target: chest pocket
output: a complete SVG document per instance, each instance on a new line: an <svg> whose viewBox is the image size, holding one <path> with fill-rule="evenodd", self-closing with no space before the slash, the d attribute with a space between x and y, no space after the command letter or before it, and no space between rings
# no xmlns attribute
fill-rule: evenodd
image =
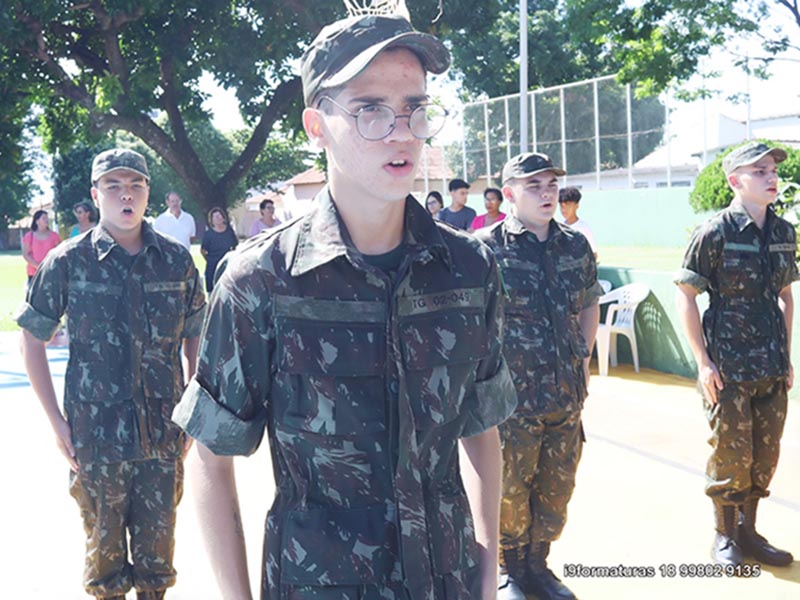
<svg viewBox="0 0 800 600"><path fill-rule="evenodd" d="M385 322L381 314L385 311L383 303L304 300L289 307L276 297L276 343L277 375L272 397L278 421L285 426L322 435L354 435L384 431L386 418L384 379L386 345Z"/></svg>
<svg viewBox="0 0 800 600"><path fill-rule="evenodd" d="M162 282L144 283L144 291L147 310L146 311L151 341L157 344L162 343L173 343L180 336L183 326L186 289L188 284L184 281L168 281Z"/></svg>
<svg viewBox="0 0 800 600"><path fill-rule="evenodd" d="M761 254L757 245L734 243L726 243L722 253L721 267L719 271L719 289L724 294L731 294L740 297L752 298L762 295L765 287L768 283L764 278Z"/></svg>
<svg viewBox="0 0 800 600"><path fill-rule="evenodd" d="M483 310L476 308L451 309L409 317L401 321L399 331L407 387L418 430L426 430L453 420L460 414L465 394L474 386L476 369L479 361L488 355L488 334L485 323Z"/></svg>

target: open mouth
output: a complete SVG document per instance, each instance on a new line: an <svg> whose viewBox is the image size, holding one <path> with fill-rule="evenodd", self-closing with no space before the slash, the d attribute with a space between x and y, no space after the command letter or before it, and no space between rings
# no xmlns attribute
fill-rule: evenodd
<svg viewBox="0 0 800 600"><path fill-rule="evenodd" d="M122 213L128 215L133 215L134 212L132 208L130 207L125 207L122 209Z"/></svg>

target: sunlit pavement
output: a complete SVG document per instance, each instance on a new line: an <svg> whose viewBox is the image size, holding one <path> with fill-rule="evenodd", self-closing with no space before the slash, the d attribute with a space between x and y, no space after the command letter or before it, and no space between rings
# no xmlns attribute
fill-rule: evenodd
<svg viewBox="0 0 800 600"><path fill-rule="evenodd" d="M586 443L565 532L552 549L550 565L581 599L791 599L800 598L800 560L785 568L764 567L758 578L689 577L708 562L713 529L710 501L703 494L708 429L692 382L648 370L636 375L630 367L611 368L609 377L593 376L585 412ZM0 599L87 599L82 589L83 533L77 506L67 492L68 467L56 449L47 421L27 382L14 334L0 334L0 400L3 410L0 433L4 472L0 513L0 561L4 573ZM761 502L758 527L775 544L800 554L800 405L792 401L783 441L783 453L770 498ZM187 482L186 492L179 511L175 559L179 582L167 595L174 600L215 600L220 598L204 550L196 517L191 482ZM273 492L266 443L253 458L237 459L237 478L249 553L250 574L257 597L264 516ZM48 355L57 390L61 392L68 351L63 348L49 348ZM624 576L599 576L597 567L613 567ZM585 575L565 576L564 565Z"/></svg>

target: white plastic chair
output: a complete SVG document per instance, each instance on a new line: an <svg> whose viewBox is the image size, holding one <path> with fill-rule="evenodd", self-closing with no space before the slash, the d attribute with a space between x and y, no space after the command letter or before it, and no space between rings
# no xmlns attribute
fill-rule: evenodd
<svg viewBox="0 0 800 600"><path fill-rule="evenodd" d="M598 282L603 290L603 293L606 294L610 292L613 286L611 282L608 280L602 279L598 279Z"/></svg>
<svg viewBox="0 0 800 600"><path fill-rule="evenodd" d="M612 366L617 366L617 336L621 334L629 339L632 353L635 371L639 373L639 365L638 352L635 329L635 315L638 305L647 298L650 292L649 286L641 283L633 283L622 286L607 293L599 299L599 304L610 304L608 308L605 322L598 325L597 346L599 373L604 376L608 375L608 369L609 355Z"/></svg>

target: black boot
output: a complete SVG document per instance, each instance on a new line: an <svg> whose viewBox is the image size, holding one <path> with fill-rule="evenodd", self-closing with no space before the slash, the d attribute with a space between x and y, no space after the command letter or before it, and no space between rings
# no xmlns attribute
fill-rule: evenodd
<svg viewBox="0 0 800 600"><path fill-rule="evenodd" d="M711 556L715 563L724 566L736 566L742 564L744 559L742 551L737 539L738 505L725 505L715 502L714 504L716 532L711 551Z"/></svg>
<svg viewBox="0 0 800 600"><path fill-rule="evenodd" d="M547 566L546 561L550 548L550 542L540 542L532 544L528 561L527 586L526 591L535 595L540 600L578 600L575 596Z"/></svg>
<svg viewBox="0 0 800 600"><path fill-rule="evenodd" d="M500 549L501 559L498 591L497 596L497 600L526 600L525 591L525 575L528 550L528 546L511 549Z"/></svg>
<svg viewBox="0 0 800 600"><path fill-rule="evenodd" d="M738 530L738 539L742 550L745 554L754 558L759 562L775 566L787 566L793 562L793 557L791 553L773 546L762 536L756 532L755 526L758 498L747 499L741 509L741 519Z"/></svg>

